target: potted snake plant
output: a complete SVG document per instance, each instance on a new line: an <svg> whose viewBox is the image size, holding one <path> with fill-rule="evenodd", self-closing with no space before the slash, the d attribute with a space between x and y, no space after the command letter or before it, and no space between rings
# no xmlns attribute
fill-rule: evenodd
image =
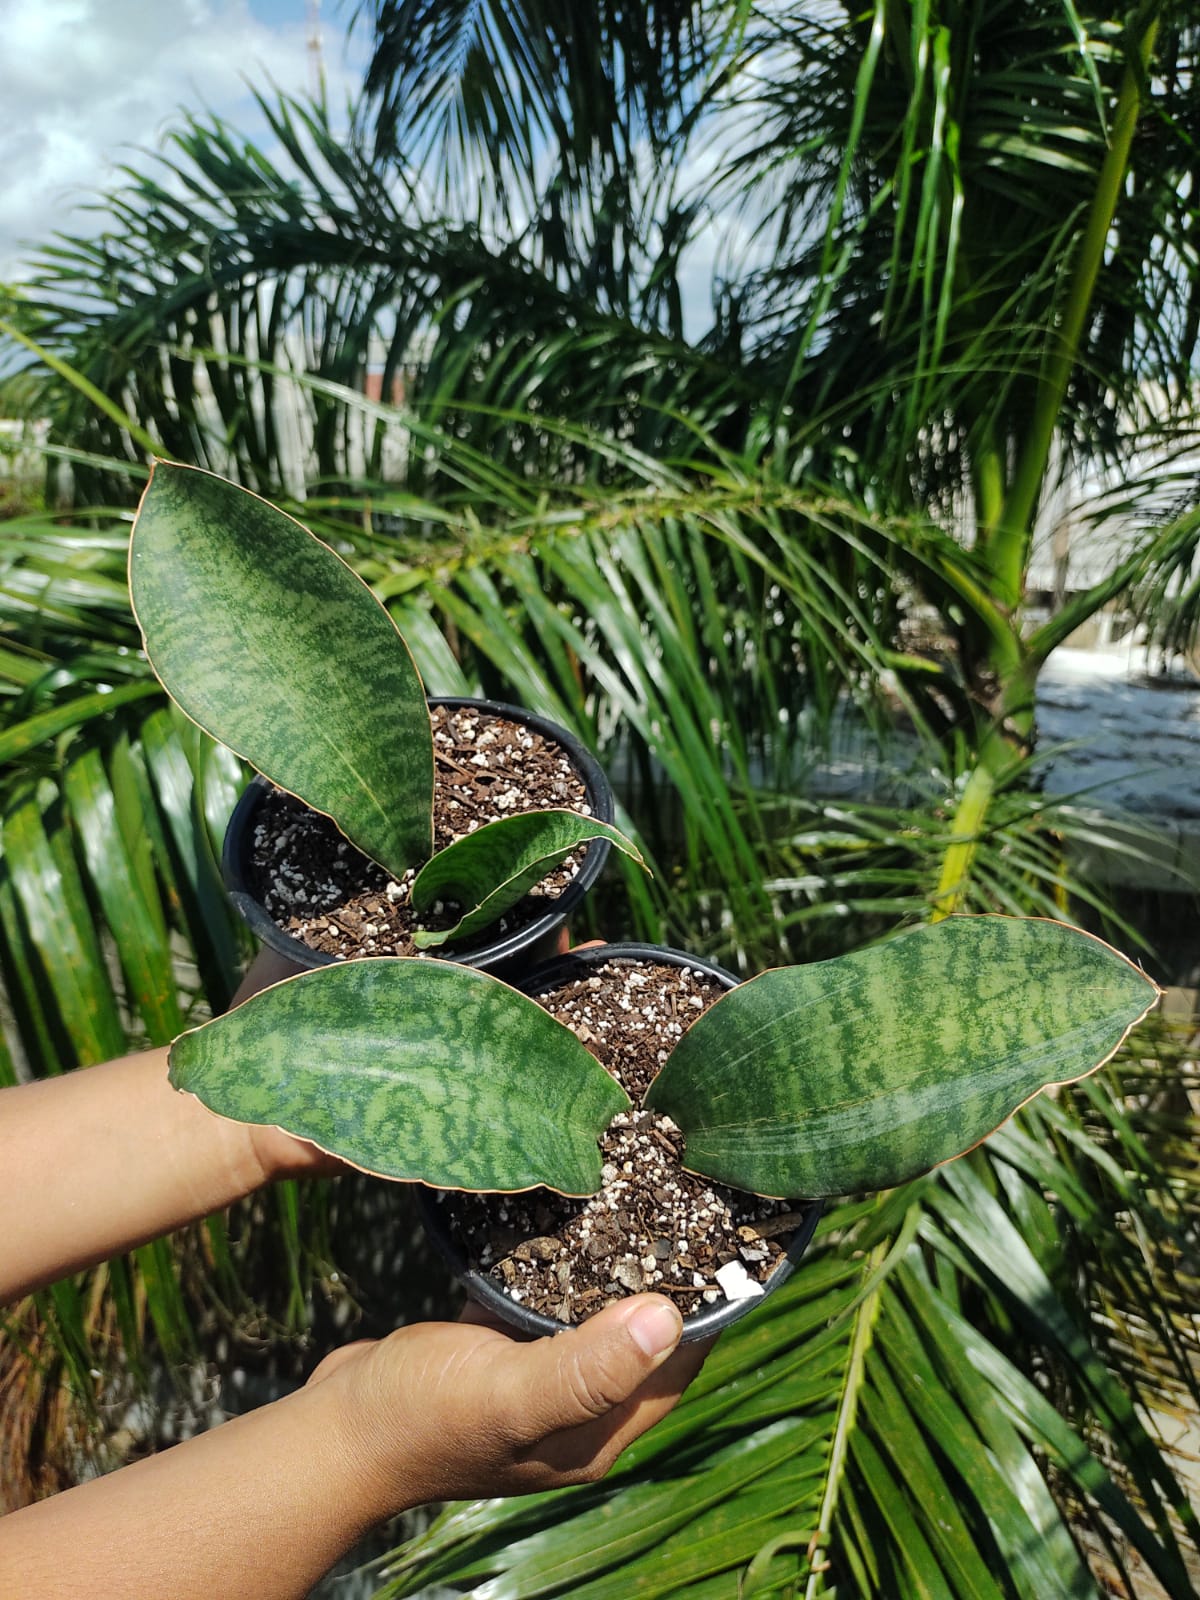
<svg viewBox="0 0 1200 1600"><path fill-rule="evenodd" d="M314 967L342 957L440 950L478 966L520 972L554 948L558 931L596 877L611 847L640 862L636 848L612 823L612 795L598 765L569 733L521 710L487 701L427 700L412 654L386 609L344 561L293 518L227 480L201 470L157 462L133 524L129 565L131 599L152 668L182 711L259 771L231 820L223 859L232 898L259 937L300 965Z"/></svg>
<svg viewBox="0 0 1200 1600"><path fill-rule="evenodd" d="M593 1210L578 1247L591 1259L627 1215L645 1225L641 1201L622 1202L638 1163L605 1141L642 1138L646 1147L674 1146L680 1177L653 1175L649 1187L669 1199L685 1177L701 1198L732 1195L751 1208L733 1233L757 1264L780 1209L803 1249L824 1197L894 1187L970 1150L1042 1089L1083 1077L1108 1059L1155 1002L1158 988L1135 965L1098 939L1060 922L966 915L906 932L863 951L828 961L768 971L744 983L673 952L609 947L590 952L575 972L555 970L528 980L543 1003L487 973L435 959L387 959L347 963L290 978L176 1040L170 1053L170 1081L224 1117L285 1128L369 1174L426 1185L459 1205L470 1195L487 1195L505 1227L521 1204L533 1206L533 1234L509 1249L512 1260L545 1268L561 1288L573 1272L562 1243L585 1207ZM472 1287L525 1331L546 1331L590 1314L601 1302L565 1295L552 1314L533 1310L515 1272L496 1276L486 1241L475 1245L438 1220L432 1200L426 1207ZM676 1292L698 1276L685 1258L683 1279L659 1249L677 1236L675 1220L613 1257L611 1290ZM647 1071L630 1093L600 1060L604 1005L617 1020L633 1011L656 1021ZM727 1291L719 1276L685 1323L685 1337L700 1337L747 1311L759 1292ZM546 1221L559 1197L570 1197L569 1217L556 1236ZM674 965L684 985L655 989L654 969ZM602 970L623 965L607 1001ZM765 1288L781 1280L780 1263L767 1263ZM622 1261L640 1263L631 1282Z"/></svg>

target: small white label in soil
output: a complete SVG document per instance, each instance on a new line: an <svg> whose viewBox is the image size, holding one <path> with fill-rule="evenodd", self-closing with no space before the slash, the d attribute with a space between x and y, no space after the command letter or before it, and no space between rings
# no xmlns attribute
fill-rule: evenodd
<svg viewBox="0 0 1200 1600"><path fill-rule="evenodd" d="M737 1301L761 1296L764 1292L762 1285L750 1277L741 1263L737 1261L732 1261L717 1269L715 1276L728 1300Z"/></svg>

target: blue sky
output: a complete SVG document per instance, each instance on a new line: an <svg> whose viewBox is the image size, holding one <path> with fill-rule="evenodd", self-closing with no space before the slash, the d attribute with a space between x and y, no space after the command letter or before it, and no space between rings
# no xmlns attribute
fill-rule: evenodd
<svg viewBox="0 0 1200 1600"><path fill-rule="evenodd" d="M85 234L100 226L88 204L117 178L116 166L148 164L138 152L158 148L181 108L210 109L271 152L272 139L252 98L249 82L302 94L314 80L308 0L105 0L0 0L0 282L19 282L26 272L27 243L49 242L56 231ZM369 39L361 24L348 48L345 27L359 0L321 0L317 15L329 104L339 107L360 83ZM685 270L685 315L693 333L709 324L712 260L724 239L745 244L743 224L728 215L708 226Z"/></svg>
<svg viewBox="0 0 1200 1600"><path fill-rule="evenodd" d="M254 16L269 25L279 25L300 20L304 20L307 8L304 0L250 0L249 9Z"/></svg>
<svg viewBox="0 0 1200 1600"><path fill-rule="evenodd" d="M20 240L45 240L57 229L83 232L93 225L84 206L113 176L114 165L130 158L131 147L156 148L178 107L211 108L254 137L261 127L246 80L265 83L270 76L283 89L302 92L313 78L306 0L175 0L169 7L158 0L0 0L3 44L0 63L0 280L20 278L24 256ZM348 58L343 37L350 5L323 0L320 22L323 61L332 104L337 104L360 76L364 45L362 35Z"/></svg>

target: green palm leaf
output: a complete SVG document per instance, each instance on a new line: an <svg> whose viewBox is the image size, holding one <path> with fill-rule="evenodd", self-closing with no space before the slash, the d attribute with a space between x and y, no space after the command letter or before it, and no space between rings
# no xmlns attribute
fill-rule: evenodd
<svg viewBox="0 0 1200 1600"><path fill-rule="evenodd" d="M1174 1593L1194 1593L1170 1539L1160 1545L1095 1456L1006 1353L946 1299L914 1238L930 1189L900 1191L884 1208L847 1207L827 1220L801 1275L724 1338L678 1411L627 1455L605 1485L533 1501L452 1510L385 1568L381 1598L417 1594L429 1583L454 1584L478 1596L618 1595L702 1596L764 1593L936 1594L957 1597L1099 1595L1095 1581L1034 1461L1040 1451L1105 1513Z"/></svg>
<svg viewBox="0 0 1200 1600"><path fill-rule="evenodd" d="M11 1021L0 1069L9 1083L61 1072L173 1038L196 1007L225 1007L239 978L244 953L220 885L216 849L244 775L235 762L171 710L133 648L137 638L121 585L127 535L32 515L6 524L0 618L8 642L0 659L0 744L6 758L0 781L0 976ZM170 1363L195 1360L201 1324L215 1315L226 1326L246 1309L246 1242L233 1246L220 1218L206 1229L207 1250L161 1240L94 1272L65 1281L5 1316L5 1394L22 1398L20 1414L5 1421L33 1433L26 1471L55 1475L104 1447L96 1401L133 1398L137 1383L149 1382L151 1347ZM298 1254L296 1228L282 1205L276 1231L285 1260ZM66 1374L77 1410L62 1407L59 1385ZM16 1496L29 1492L25 1478L15 1472L5 1490Z"/></svg>
<svg viewBox="0 0 1200 1600"><path fill-rule="evenodd" d="M1178 597L1177 643L1193 617L1190 500L1166 508L1168 473L1157 464L1195 430L1194 18L1167 4L1125 13L1076 3L704 9L693 40L686 7L547 17L534 7L381 4L366 9L381 31L372 108L409 133L408 166L296 101L267 101L276 161L209 117L183 121L162 164L128 172L94 236L42 251L14 319L178 456L269 493L310 491L305 515L351 556L406 628L431 686L504 691L572 724L612 765L657 875L605 907L606 931L662 935L740 967L842 953L947 906L1110 917L1072 851L1116 831L1095 800L1041 797L1025 752L1036 667L1075 624L1142 579L1149 604ZM950 1175L835 1212L797 1279L724 1339L690 1398L599 1486L521 1503L453 1509L393 1560L385 1593L444 1583L486 1594L732 1594L1026 1596L1096 1594L1085 1551L1101 1550L1129 1590L1131 1549L1174 1597L1196 1592L1184 1562L1194 1525L1170 1458L1138 1409L1196 1402L1189 1292L1196 1189L1188 1071L1159 1037L1090 1083L1034 1110ZM121 513L23 519L0 553L0 686L15 770L3 796L26 857L0 876L0 957L18 1045L0 1071L49 1070L92 1032L165 1026L162 927L186 1011L227 994L236 952L213 865L213 840L238 776L153 699L81 703L144 682L118 586ZM1031 517L997 536L1014 483L1046 489L1045 446L1025 443L1038 398L1062 462L1102 467L1128 486L1130 560L1028 638L1016 611ZM84 501L126 508L143 455L119 420L29 369ZM734 206L751 244L706 269L687 250L709 218ZM52 1314L82 1387L89 1355L80 1289L59 1290ZM870 802L829 794L828 751L887 784ZM132 1349L140 1336L135 1278L113 1273L113 1313ZM414 180L449 151L473 185L436 196ZM89 968L49 978L57 915ZM98 861L107 783L122 824L111 871ZM1090 229L1105 245L1094 285L1079 269ZM1159 24L1148 72L1131 55L1153 12ZM60 882L72 892L48 910L35 896ZM389 401L365 401L366 367Z"/></svg>

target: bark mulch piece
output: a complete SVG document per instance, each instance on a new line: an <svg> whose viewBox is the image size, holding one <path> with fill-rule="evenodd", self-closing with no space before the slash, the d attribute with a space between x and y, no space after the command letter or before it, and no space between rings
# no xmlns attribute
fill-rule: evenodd
<svg viewBox="0 0 1200 1600"><path fill-rule="evenodd" d="M316 951L342 958L454 954L452 945L421 953L410 938L418 922L407 900L414 870L397 881L345 840L330 819L312 811L293 797L278 791L266 797L256 817L248 874L250 888L282 930ZM535 730L475 709L432 707L435 761L434 853L488 822L530 810L563 808L590 815L585 785L564 750ZM490 942L537 921L577 875L587 851L581 846L474 942ZM435 912L423 919L425 927L452 926L460 913L448 905L440 918Z"/></svg>
<svg viewBox="0 0 1200 1600"><path fill-rule="evenodd" d="M502 1286L516 1303L565 1323L577 1323L616 1300L644 1290L668 1294L685 1316L725 1297L715 1274L730 1263L738 1263L749 1278L762 1283L776 1266L801 1219L791 1202L762 1199L684 1172L679 1160L684 1138L670 1118L636 1109L647 1086L685 1029L725 992L715 982L688 968L614 961L538 999L540 1004L572 1031L629 1092L635 1109L618 1115L600 1141L604 1164L601 1191L586 1200L570 1199L543 1188L512 1195L441 1192L438 1197L452 1233L470 1263Z"/></svg>

